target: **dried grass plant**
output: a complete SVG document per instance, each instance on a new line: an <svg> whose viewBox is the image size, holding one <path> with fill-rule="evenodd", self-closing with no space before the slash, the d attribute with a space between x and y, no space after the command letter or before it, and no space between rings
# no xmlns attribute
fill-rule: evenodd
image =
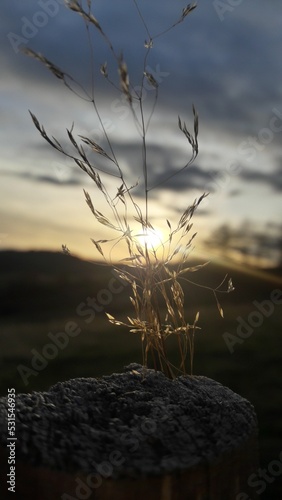
<svg viewBox="0 0 282 500"><path fill-rule="evenodd" d="M107 313L109 321L117 325L127 325L131 333L140 335L142 343L143 363L147 367L150 357L156 370L160 369L170 378L180 373L187 374L187 362L190 366L190 373L193 374L194 342L195 333L198 328L199 312L191 323L187 322L182 279L191 282L186 275L196 271L205 265L189 266L188 260L192 244L196 234L192 232L192 218L200 203L208 194L203 194L184 210L175 228L166 220L168 235L157 247L152 247L146 240L146 235L155 230L150 220L149 193L162 183L150 187L149 182L147 134L158 97L159 85L153 75L148 72L148 59L153 48L155 40L185 20L195 8L196 4L190 4L184 8L179 18L164 31L152 37L137 0L132 0L147 37L145 44L141 82L137 88L132 86L127 65L122 54L117 53L110 39L94 15L91 1L71 0L65 3L69 9L82 16L87 34L91 56L90 64L92 76L91 93L74 78L62 70L45 57L28 48L24 50L26 54L40 61L72 92L92 106L102 129L106 145L104 148L90 137L79 135L75 138L73 125L67 131L68 137L74 149L74 154L70 154L54 136L49 136L34 114L30 113L34 124L42 136L55 150L73 160L77 166L91 178L106 202L110 214L101 213L94 205L88 192L84 190L86 202L97 222L108 228L115 236L106 240L92 240L97 250L109 265L112 259L105 255L105 247L109 242L113 248L121 241L125 242L128 254L122 261L114 264L120 276L130 284L132 292L131 300L135 314L124 323ZM143 211L136 200L134 193L137 183L133 186L128 184L101 116L96 96L96 80L93 43L90 33L92 29L103 39L116 65L118 82L111 78L105 62L100 68L100 74L109 84L122 93L130 109L139 135L143 161L142 170L144 186L144 206ZM176 172L169 174L163 182L167 182L174 176L187 169L198 155L198 115L193 105L193 133L189 132L185 123L178 117L178 127L186 138L191 149L191 156L185 165ZM180 356L180 366L176 367L170 362L167 352L167 338L175 336ZM219 312L223 317L223 312L217 297L220 292L229 292L234 288L230 279L226 291L222 287L226 277L217 288L209 288L215 297ZM154 97L149 114L145 112L144 99L145 82L151 86ZM89 156L91 152L104 158L111 168L98 168ZM117 181L115 195L111 196L105 180L109 176ZM133 229L129 213L139 227L137 231ZM139 235L145 235L145 244L141 244Z"/></svg>

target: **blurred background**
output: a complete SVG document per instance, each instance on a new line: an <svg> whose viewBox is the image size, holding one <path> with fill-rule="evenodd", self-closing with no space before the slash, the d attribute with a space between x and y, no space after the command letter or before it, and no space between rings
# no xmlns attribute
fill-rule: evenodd
<svg viewBox="0 0 282 500"><path fill-rule="evenodd" d="M227 273L232 278L236 291L219 297L225 314L224 320L220 317L212 294L196 286L187 286L187 314L191 322L199 309L201 331L196 339L195 373L214 378L249 399L255 405L259 420L261 465L266 469L282 452L281 357L282 226L281 215L282 166L281 139L282 129L281 2L246 1L236 2L199 0L197 8L174 29L156 39L146 68L159 82L159 98L147 136L149 186L155 186L183 166L190 157L189 145L178 127L178 115L186 122L188 130L193 131L192 103L196 108L200 119L199 156L190 168L150 192L151 221L162 231L168 219L175 224L185 208L204 192L210 192L194 216L194 229L198 232L191 261L197 263L210 259L211 264L192 277L198 283L216 287ZM71 93L38 62L22 54L21 49L27 47L41 53L89 90L91 83L90 56L85 27L81 16L67 9L62 0L15 1L1 2L0 89L1 150L0 169L0 224L1 396L11 386L20 391L44 390L57 381L79 376L98 376L118 370L131 361L142 362L139 339L125 331L108 325L104 312L126 316L130 308L128 288L108 269L98 264L99 256L90 239L108 238L107 230L95 221L84 199L83 188L89 191L95 204L99 199L90 179L66 158L52 150L34 128L28 110L34 113L50 135L55 137L70 151L66 129L74 125L74 135L87 135L105 148L103 133L91 106ZM95 71L95 90L100 112L120 164L131 184L140 181L135 193L142 206L143 181L140 137L123 98L99 73L100 65L108 61L109 76L116 82L117 68L102 38L94 31L92 40ZM132 0L95 0L93 13L127 63L131 83L137 89L141 79L147 33ZM181 17L184 1L142 0L139 5L151 36L164 31ZM81 332L47 361L46 366L35 373L30 372L35 351L41 354L53 335L63 332L71 320ZM261 498L281 499L281 476L271 474ZM144 97L144 108L148 118L154 102L154 91L148 87ZM60 254L62 244L68 245L74 257ZM117 246L114 257L121 260L123 253ZM97 157L97 167L106 165ZM115 278L115 292L110 288Z"/></svg>

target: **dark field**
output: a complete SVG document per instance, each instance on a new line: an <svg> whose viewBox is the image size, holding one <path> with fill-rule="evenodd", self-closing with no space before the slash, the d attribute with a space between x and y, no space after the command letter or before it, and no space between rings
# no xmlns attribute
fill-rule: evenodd
<svg viewBox="0 0 282 500"><path fill-rule="evenodd" d="M128 287L117 281L113 281L114 275L108 268L85 262L64 255L41 252L28 253L0 252L0 302L1 318L0 349L1 371L0 395L6 395L8 388L14 387L18 393L46 389L55 382L77 377L94 377L122 370L123 366L133 361L142 362L139 338L120 327L110 325L105 318L104 310L123 320L131 311ZM232 293L219 296L225 317L220 317L212 293L192 285L187 286L187 318L193 323L196 312L200 311L199 325L201 329L196 336L196 348L194 364L194 374L207 376L220 382L251 401L256 409L259 421L260 467L266 469L265 491L260 498L271 500L282 500L282 473L278 475L279 463L282 459L282 313L282 280L281 271L264 272L216 263L188 276L194 281L211 286L217 286L227 272L232 278L236 290ZM232 354L223 337L226 332L236 336L242 323L246 338L234 344ZM72 328L75 336L69 336L66 347L55 347L50 332L57 338L67 328ZM43 351L53 359L38 361L40 369L34 371L34 356ZM96 312L85 304L88 297L95 299ZM173 346L171 346L171 357L177 361ZM262 480L253 490L263 489ZM47 344L53 345L48 352ZM276 468L271 465L276 460Z"/></svg>

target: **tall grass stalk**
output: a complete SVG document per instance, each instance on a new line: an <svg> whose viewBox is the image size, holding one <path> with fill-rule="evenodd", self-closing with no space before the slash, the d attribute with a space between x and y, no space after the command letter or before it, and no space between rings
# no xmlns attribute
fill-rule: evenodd
<svg viewBox="0 0 282 500"><path fill-rule="evenodd" d="M97 222L107 227L113 237L101 240L92 240L97 250L107 264L112 264L111 256L114 248L122 241L126 244L127 254L122 261L113 263L121 277L130 284L132 292L130 299L135 313L122 322L107 313L109 321L117 325L127 325L131 333L140 335L142 344L143 362L146 367L150 358L155 369L161 369L167 376L172 377L179 373L186 374L189 365L189 372L193 374L194 342L195 334L198 328L199 311L191 323L187 321L183 290L181 280L189 281L186 274L194 272L206 265L192 266L187 263L196 233L192 232L192 217L207 193L203 194L185 209L174 228L169 220L166 220L167 236L155 246L150 245L149 236L156 231L151 221L150 206L150 192L188 168L198 155L198 136L199 124L198 115L193 104L193 133L189 132L185 122L178 116L178 127L187 139L191 152L189 159L178 171L169 173L163 181L155 185L150 186L150 173L148 167L148 154L147 137L150 124L158 100L159 84L154 76L148 70L148 60L156 39L161 37L186 19L196 7L196 4L190 4L182 10L180 17L168 28L152 36L137 0L132 0L146 35L141 80L138 87L132 85L127 65L122 54L118 53L94 14L91 1L70 0L66 2L66 7L81 16L85 26L90 53L91 84L90 91L72 76L62 70L45 57L29 48L23 50L26 54L40 61L74 94L87 102L92 106L103 133L106 145L103 147L95 142L91 136L74 134L74 124L66 132L75 153L68 152L57 139L47 133L34 114L30 112L34 124L43 138L57 151L74 161L76 165L90 177L107 204L109 213L104 214L95 207L88 191L84 190L86 202ZM92 30L103 39L116 66L118 81L110 76L107 63L102 64L99 75L123 95L131 112L140 140L140 146L142 150L142 165L144 208L140 206L134 193L138 181L133 185L128 184L102 117L96 94L97 79L92 34ZM171 336L175 337L179 353L179 367L174 366L169 359L167 351L167 339ZM217 297L218 293L233 290L232 283L229 279L227 290L222 289L225 278L218 288L209 288L214 295L220 313L223 317L223 312ZM154 98L148 114L145 109L144 102L145 83L151 87ZM92 159L93 153L103 158L107 164L107 168L97 167ZM114 197L107 186L107 177L111 177L117 182ZM109 242L111 246L111 253L106 255L105 248ZM139 228L135 230L131 222L132 218ZM145 239L142 246L140 238Z"/></svg>

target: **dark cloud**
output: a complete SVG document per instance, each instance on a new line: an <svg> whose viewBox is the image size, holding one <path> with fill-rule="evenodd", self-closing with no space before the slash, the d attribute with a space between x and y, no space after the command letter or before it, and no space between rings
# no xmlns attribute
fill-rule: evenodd
<svg viewBox="0 0 282 500"><path fill-rule="evenodd" d="M218 123L224 121L234 130L242 128L242 122L249 123L253 121L253 115L265 99L266 94L269 104L280 100L279 87L274 83L281 80L281 68L278 64L282 36L279 27L278 4L267 5L260 0L256 4L255 10L245 2L228 14L222 23L219 19L212 2L204 0L192 14L181 24L162 38L157 38L149 60L150 67L170 73L162 84L163 98L162 105L177 109L177 113L192 101L196 103L203 121ZM40 52L84 83L89 80L89 53L82 18L65 8L61 0L53 0L58 7L56 15L49 15L45 11L46 23L40 17L45 2L21 2L11 0L1 5L1 19L5 27L1 55L9 72L25 80L52 86L53 81L38 63L16 53L12 46L11 33L26 39L26 45ZM123 49L134 84L141 75L145 32L133 4L122 0L117 3L108 1L93 3L93 10L106 32L110 33L118 52ZM181 12L181 7L172 2L157 1L142 5L144 15L153 34L163 30L177 19ZM93 43L95 63L97 67L107 59L112 62L107 48L103 40L95 36ZM41 19L43 27L35 27Z"/></svg>
<svg viewBox="0 0 282 500"><path fill-rule="evenodd" d="M234 190L230 190L228 193L228 196L231 197L236 197L241 195L242 194L242 190L238 189L232 189Z"/></svg>
<svg viewBox="0 0 282 500"><path fill-rule="evenodd" d="M204 186L209 186L217 174L217 170L207 171L193 163L183 171L178 171L188 162L189 156L185 157L185 150L180 151L171 147L167 149L158 144L149 144L147 150L147 159L148 181L150 192L153 197L162 189L179 192L198 189L202 192ZM42 140L31 147L31 158L40 158L29 171L25 170L12 171L2 170L1 175L12 175L38 182L45 182L54 184L83 185L87 177L72 160L53 150L51 146ZM137 196L144 194L144 189L142 159L142 150L140 142L131 142L127 143L113 142L112 146L120 166L129 185L138 181L138 185L134 191ZM88 157L95 169L101 173L108 172L118 175L117 168L101 156L87 151ZM65 141L64 146L66 151L70 151L70 145ZM110 179L105 173L103 179ZM112 180L118 184L118 178ZM213 186L208 190L213 191Z"/></svg>
<svg viewBox="0 0 282 500"><path fill-rule="evenodd" d="M216 168L202 168L195 162L182 171L180 170L190 159L183 146L183 149L162 146L161 144L151 142L147 147L147 165L149 189L153 198L162 189L178 192L196 190L213 192L218 190L227 175L224 169ZM46 182L56 184L79 185L85 184L86 174L79 169L72 160L53 150L47 142L42 141L34 144L31 148L31 157L38 158L38 154L41 159L37 166L33 168L33 172L18 172L19 177L26 178L40 182ZM143 195L144 191L142 160L142 147L141 142L135 141L127 142L113 141L111 145L121 168L129 184L134 184L138 179L138 185L134 191L136 195ZM267 172L256 169L250 170L245 165L237 176L242 182L259 183L269 187L275 191L282 191L282 168L281 163L276 170ZM109 161L85 148L89 159L95 169L101 173L107 172L118 175L117 168ZM61 141L65 150L79 157L67 141ZM242 189L236 188L229 191L228 195L234 197L242 194ZM108 151L107 145L104 140L100 145ZM213 154L213 164L219 157ZM34 171L36 167L44 172L38 173ZM119 180L113 178L113 183ZM103 179L107 179L106 173Z"/></svg>
<svg viewBox="0 0 282 500"><path fill-rule="evenodd" d="M202 190L204 185L211 181L211 175L197 165L193 164L188 167L184 171L180 172L181 168L185 165L190 158L184 149L179 151L179 148L167 147L154 143L150 143L147 148L147 161L148 183L151 197L161 189L167 189L179 192L197 189ZM121 169L124 165L125 176L130 178L130 182L133 183L139 178L139 183L135 190L135 194L144 194L144 189L142 163L142 151L140 142L135 142L123 143L119 142L113 144L114 151L120 162ZM103 168L102 163L98 162L99 168Z"/></svg>
<svg viewBox="0 0 282 500"><path fill-rule="evenodd" d="M196 165L192 165L180 173L178 169L172 168L169 175L169 170L165 173L160 174L155 176L152 182L151 186L156 186L160 185L161 188L169 188L169 189L177 192L193 190L197 189L202 190L205 185L211 180L210 175L202 169ZM170 179L167 182L163 182L168 178Z"/></svg>
<svg viewBox="0 0 282 500"><path fill-rule="evenodd" d="M252 183L261 183L270 187L274 191L278 191L278 192L282 191L282 166L274 171L269 173L265 172L249 170L245 169L241 172L240 177L243 181L246 181Z"/></svg>
<svg viewBox="0 0 282 500"><path fill-rule="evenodd" d="M63 186L61 185L70 186L75 186L82 185L82 184L78 179L70 178L66 178L64 174L63 176L57 175L56 177L52 176L44 175L40 175L24 174L19 177L21 177L25 179L31 180L35 182L45 183Z"/></svg>
<svg viewBox="0 0 282 500"><path fill-rule="evenodd" d="M82 179L78 178L80 177L75 174L74 176L70 169L62 168L58 167L56 168L54 167L50 173L45 172L43 173L33 171L29 172L25 171L13 171L1 170L1 176L5 176L14 177L33 182L40 183L44 183L61 186L76 186L83 185Z"/></svg>

